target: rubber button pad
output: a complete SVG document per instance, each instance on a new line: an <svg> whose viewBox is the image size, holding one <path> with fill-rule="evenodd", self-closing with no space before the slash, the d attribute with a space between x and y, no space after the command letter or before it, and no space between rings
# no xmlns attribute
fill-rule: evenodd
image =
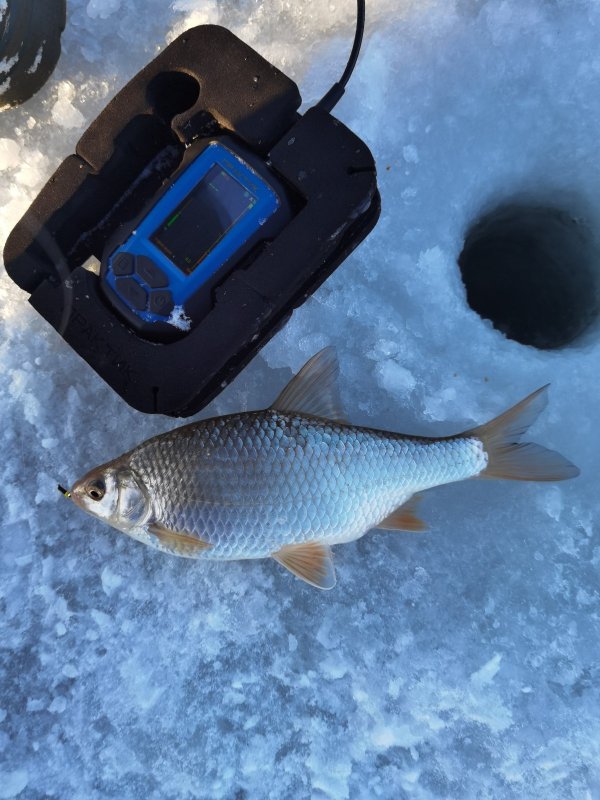
<svg viewBox="0 0 600 800"><path fill-rule="evenodd" d="M169 283L168 278L158 266L148 256L137 256L135 262L135 272L151 289L168 287Z"/></svg>
<svg viewBox="0 0 600 800"><path fill-rule="evenodd" d="M161 316L168 316L174 308L171 292L165 289L169 284L168 278L160 268L149 257L142 255L134 256L126 252L121 252L112 260L112 268L116 278L116 288L124 300L133 308L139 311L147 310L148 306L150 312ZM138 277L151 289L157 290L149 293L134 277L123 277L135 275Z"/></svg>
<svg viewBox="0 0 600 800"><path fill-rule="evenodd" d="M158 315L167 316L170 314L174 307L172 296L169 291L159 291L151 292L150 299L150 311Z"/></svg>
<svg viewBox="0 0 600 800"><path fill-rule="evenodd" d="M123 276L132 274L134 270L134 260L132 255L128 253L122 252L115 257L112 262L112 268L115 276Z"/></svg>
<svg viewBox="0 0 600 800"><path fill-rule="evenodd" d="M145 310L147 303L147 294L145 290L133 277L116 278L116 288L119 293L131 307L137 310Z"/></svg>

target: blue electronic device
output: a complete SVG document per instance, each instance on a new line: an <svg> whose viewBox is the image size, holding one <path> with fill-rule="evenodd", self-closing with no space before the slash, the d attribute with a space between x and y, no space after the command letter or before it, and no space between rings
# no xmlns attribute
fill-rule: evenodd
<svg viewBox="0 0 600 800"><path fill-rule="evenodd" d="M365 0L357 0L357 24L351 52L343 74L317 103L300 113L301 96L295 83L227 29L213 25L196 26L182 33L134 76L84 131L74 152L61 163L9 236L3 251L6 273L29 295L31 304L61 336L127 403L144 412L192 416L216 396L366 237L376 224L381 208L374 159L365 143L332 115L357 62L365 23Z"/></svg>
<svg viewBox="0 0 600 800"><path fill-rule="evenodd" d="M117 240L111 239L105 251L100 275L106 297L134 328L150 338L170 338L188 330L210 311L213 289L251 252L279 233L293 215L286 190L265 162L248 152L227 136L195 143L189 148L181 168L146 206L142 214L129 224L119 229Z"/></svg>

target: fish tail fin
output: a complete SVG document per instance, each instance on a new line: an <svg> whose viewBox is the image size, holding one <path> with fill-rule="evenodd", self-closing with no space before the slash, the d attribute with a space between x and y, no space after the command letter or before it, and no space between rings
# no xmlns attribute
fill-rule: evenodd
<svg viewBox="0 0 600 800"><path fill-rule="evenodd" d="M519 441L547 404L547 393L548 385L542 387L493 420L466 433L481 440L488 457L488 465L478 477L530 481L560 481L575 477L581 472L578 468L560 454L536 444Z"/></svg>

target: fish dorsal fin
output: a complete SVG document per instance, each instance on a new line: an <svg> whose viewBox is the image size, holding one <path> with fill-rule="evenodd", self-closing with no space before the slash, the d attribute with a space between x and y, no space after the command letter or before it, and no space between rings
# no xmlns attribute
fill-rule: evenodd
<svg viewBox="0 0 600 800"><path fill-rule="evenodd" d="M292 379L276 399L271 408L280 412L305 414L329 419L341 422L346 422L346 418L342 409L337 382L339 366L335 349L331 346L325 348L312 357Z"/></svg>
<svg viewBox="0 0 600 800"><path fill-rule="evenodd" d="M194 558L201 552L212 547L211 544L197 537L181 532L175 532L168 529L160 523L156 522L148 525L148 531L157 538L162 547L172 553L180 556Z"/></svg>
<svg viewBox="0 0 600 800"><path fill-rule="evenodd" d="M333 566L331 549L327 546L315 541L299 544L287 545L271 555L273 558L299 578L316 587L325 590L333 588L336 582L335 571Z"/></svg>
<svg viewBox="0 0 600 800"><path fill-rule="evenodd" d="M419 494L415 494L401 506L377 525L378 528L392 530L399 530L415 532L422 532L428 529L427 525L416 515L416 509L423 496Z"/></svg>

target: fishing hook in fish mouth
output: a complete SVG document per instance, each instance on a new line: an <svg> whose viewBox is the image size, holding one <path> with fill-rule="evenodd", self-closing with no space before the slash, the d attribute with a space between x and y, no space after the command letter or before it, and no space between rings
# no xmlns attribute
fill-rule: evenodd
<svg viewBox="0 0 600 800"><path fill-rule="evenodd" d="M57 487L59 492L69 499L72 497L71 492L66 489L59 484L58 485Z"/></svg>

